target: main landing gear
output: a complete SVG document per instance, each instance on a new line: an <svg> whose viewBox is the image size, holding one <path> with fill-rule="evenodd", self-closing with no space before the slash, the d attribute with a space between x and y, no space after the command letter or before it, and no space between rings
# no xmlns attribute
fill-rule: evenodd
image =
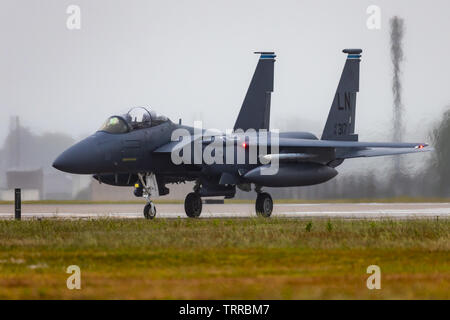
<svg viewBox="0 0 450 320"><path fill-rule="evenodd" d="M257 189L257 197L255 207L257 216L263 217L267 218L271 216L273 209L273 202L272 198L269 193L263 192L259 189ZM201 215L202 207L202 201L200 195L196 192L191 192L186 196L184 204L185 211L187 216L191 218L197 218Z"/></svg>
<svg viewBox="0 0 450 320"><path fill-rule="evenodd" d="M202 202L201 198L199 194L195 192L191 192L186 196L184 204L185 211L187 216L191 218L196 218L200 216L202 209Z"/></svg>
<svg viewBox="0 0 450 320"><path fill-rule="evenodd" d="M257 216L259 216L267 218L271 216L273 209L273 202L272 198L269 193L263 192L258 192L255 207Z"/></svg>

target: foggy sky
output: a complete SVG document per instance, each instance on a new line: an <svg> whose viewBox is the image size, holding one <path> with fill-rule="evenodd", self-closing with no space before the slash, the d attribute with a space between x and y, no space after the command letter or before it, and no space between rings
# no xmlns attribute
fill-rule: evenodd
<svg viewBox="0 0 450 320"><path fill-rule="evenodd" d="M208 0L138 1L96 0L44 1L2 0L0 14L0 105L1 111L0 146L7 135L9 116L19 115L23 124L35 132L53 131L64 132L76 138L94 132L109 115L121 113L134 106L146 105L176 121L181 117L186 125L200 118L206 126L222 129L232 128L258 59L252 51L276 51L275 82L271 112L272 126L287 126L291 129L312 131L319 136L324 125L345 60L342 48L362 47L361 82L357 103L356 130L362 140L391 140L392 96L391 88L392 68L389 45L389 20L394 14L404 19L406 30L404 41L403 90L405 141L425 140L432 123L439 118L450 99L450 67L449 18L450 2L446 0L420 1L363 1L359 0L327 1L214 1ZM66 25L66 9L71 3L81 6L81 30L67 30ZM368 30L366 8L372 4L380 6L382 15L381 30Z"/></svg>

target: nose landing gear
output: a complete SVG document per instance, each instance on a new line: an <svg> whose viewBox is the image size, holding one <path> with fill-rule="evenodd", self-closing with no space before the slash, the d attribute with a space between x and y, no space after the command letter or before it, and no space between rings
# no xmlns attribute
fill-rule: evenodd
<svg viewBox="0 0 450 320"><path fill-rule="evenodd" d="M153 173L147 173L145 174L138 174L139 179L142 186L136 186L135 193L136 196L141 196L146 198L147 203L144 207L143 212L145 219L153 219L156 215L156 208L154 204L151 199L151 196L159 195L158 187L156 177Z"/></svg>
<svg viewBox="0 0 450 320"><path fill-rule="evenodd" d="M144 212L144 217L147 219L153 219L156 215L156 208L153 202L149 200L149 201L144 207L143 214Z"/></svg>

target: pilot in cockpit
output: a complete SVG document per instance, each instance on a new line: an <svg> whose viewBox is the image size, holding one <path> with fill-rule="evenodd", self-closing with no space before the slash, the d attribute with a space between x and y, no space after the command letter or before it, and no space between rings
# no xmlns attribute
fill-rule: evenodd
<svg viewBox="0 0 450 320"><path fill-rule="evenodd" d="M162 123L170 121L167 117L158 115L153 111L149 111L144 107L136 107L129 110L126 114L119 116L113 116L107 119L107 120L98 131L103 131L108 133L112 133L116 134L125 133L135 130L152 127L156 126Z"/></svg>

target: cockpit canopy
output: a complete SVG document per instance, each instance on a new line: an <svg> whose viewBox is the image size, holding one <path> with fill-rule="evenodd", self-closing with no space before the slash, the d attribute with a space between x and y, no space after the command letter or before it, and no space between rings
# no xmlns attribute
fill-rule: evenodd
<svg viewBox="0 0 450 320"><path fill-rule="evenodd" d="M157 114L153 111L149 111L144 107L136 107L129 110L126 114L119 116L112 116L106 120L99 130L115 134L126 133L135 130L157 126L158 125L170 121L167 117Z"/></svg>

